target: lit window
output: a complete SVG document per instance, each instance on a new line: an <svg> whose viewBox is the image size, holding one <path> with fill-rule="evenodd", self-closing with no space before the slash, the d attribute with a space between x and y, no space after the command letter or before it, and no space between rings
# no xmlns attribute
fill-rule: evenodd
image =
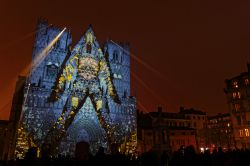
<svg viewBox="0 0 250 166"><path fill-rule="evenodd" d="M241 96L240 92L237 92L237 96L240 100Z"/></svg>
<svg viewBox="0 0 250 166"><path fill-rule="evenodd" d="M238 84L237 81L234 81L233 83L233 87L238 88Z"/></svg>
<svg viewBox="0 0 250 166"><path fill-rule="evenodd" d="M245 79L245 85L249 85L249 79Z"/></svg>
<svg viewBox="0 0 250 166"><path fill-rule="evenodd" d="M227 126L230 127L230 123L228 123Z"/></svg>
<svg viewBox="0 0 250 166"><path fill-rule="evenodd" d="M243 137L244 133L243 130L239 130L240 137Z"/></svg>
<svg viewBox="0 0 250 166"><path fill-rule="evenodd" d="M237 99L236 98L240 99L241 97L241 93L239 92L233 92L233 99Z"/></svg>
<svg viewBox="0 0 250 166"><path fill-rule="evenodd" d="M238 111L236 112L240 111L240 104L234 104L234 107L235 111Z"/></svg>
<svg viewBox="0 0 250 166"><path fill-rule="evenodd" d="M249 130L247 129L245 129L245 134L248 138L250 135L249 134Z"/></svg>
<svg viewBox="0 0 250 166"><path fill-rule="evenodd" d="M237 94L235 93L237 92L233 92L233 98L235 99Z"/></svg>

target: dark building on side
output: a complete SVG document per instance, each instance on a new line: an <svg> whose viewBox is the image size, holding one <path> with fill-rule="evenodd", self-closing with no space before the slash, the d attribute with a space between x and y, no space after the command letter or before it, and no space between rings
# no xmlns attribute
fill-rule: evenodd
<svg viewBox="0 0 250 166"><path fill-rule="evenodd" d="M182 146L186 147L192 145L197 150L197 138L196 129L190 126L194 122L185 116L187 115L183 113L179 113L167 112L163 111L159 106L157 112L152 112L146 113L140 112L138 115L138 149L139 153L146 152L152 150L159 153L160 155L162 151L174 152L178 150Z"/></svg>
<svg viewBox="0 0 250 166"><path fill-rule="evenodd" d="M234 148L233 133L232 123L231 116L229 113L220 113L218 114L213 116L209 116L208 118L206 134L207 134L207 147L211 149L218 147L221 147L223 150L232 149Z"/></svg>
<svg viewBox="0 0 250 166"><path fill-rule="evenodd" d="M14 157L15 149L16 132L18 125L18 123L22 109L22 106L24 98L24 87L26 79L27 78L23 76L19 76L17 82L16 81L16 86L12 101L11 111L10 113L10 117L8 121L1 121L0 124L0 140L0 155L3 160L11 159Z"/></svg>
<svg viewBox="0 0 250 166"><path fill-rule="evenodd" d="M250 64L247 64L248 71L240 74L239 75L232 78L228 79L225 80L226 87L225 87L224 91L226 95L230 114L231 114L233 129L233 137L235 141L235 148L250 148L250 84L249 86L250 78Z"/></svg>
<svg viewBox="0 0 250 166"><path fill-rule="evenodd" d="M7 147L8 143L8 121L4 120L0 120L0 160L3 160L7 159L8 145Z"/></svg>

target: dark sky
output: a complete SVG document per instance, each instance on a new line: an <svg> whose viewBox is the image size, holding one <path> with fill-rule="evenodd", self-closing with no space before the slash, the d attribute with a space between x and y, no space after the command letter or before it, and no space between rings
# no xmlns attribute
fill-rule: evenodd
<svg viewBox="0 0 250 166"><path fill-rule="evenodd" d="M159 104L169 111L177 112L180 106L191 107L205 111L210 115L220 112L227 112L226 98L223 91L225 78L230 78L246 70L246 65L250 60L250 1L219 0L126 0L122 1L114 0L87 1L83 0L75 1L49 0L37 1L31 0L1 1L0 8L0 77L0 118L8 119L8 106L13 94L13 89L17 76L24 67L30 64L36 24L39 17L46 18L49 22L62 28L66 26L72 32L74 44L79 40L90 23L93 27L97 38L101 44L108 38L117 41L129 41L131 48L131 53L140 59L140 63L132 59L132 73L137 77L132 77L132 94L136 94L138 102L148 111L154 111Z"/></svg>

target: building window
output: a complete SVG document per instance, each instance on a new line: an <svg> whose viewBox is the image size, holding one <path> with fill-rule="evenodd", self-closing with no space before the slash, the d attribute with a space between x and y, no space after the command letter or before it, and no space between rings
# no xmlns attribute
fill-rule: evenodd
<svg viewBox="0 0 250 166"><path fill-rule="evenodd" d="M237 95L237 93L235 92L233 92L233 99L235 99Z"/></svg>
<svg viewBox="0 0 250 166"><path fill-rule="evenodd" d="M196 119L195 115L194 117L193 115L193 119Z"/></svg>
<svg viewBox="0 0 250 166"><path fill-rule="evenodd" d="M238 88L238 82L236 81L233 82L233 87L236 88Z"/></svg>
<svg viewBox="0 0 250 166"><path fill-rule="evenodd" d="M46 66L46 75L47 79L55 79L57 75L58 71L58 67L57 66L53 64L50 64Z"/></svg>
<svg viewBox="0 0 250 166"><path fill-rule="evenodd" d="M245 85L249 85L249 79L247 78L243 81L245 81Z"/></svg>
<svg viewBox="0 0 250 166"><path fill-rule="evenodd" d="M240 99L241 97L241 93L239 92L233 92L233 99Z"/></svg>
<svg viewBox="0 0 250 166"><path fill-rule="evenodd" d="M92 49L92 46L90 42L88 42L86 48L86 52L90 54Z"/></svg>
<svg viewBox="0 0 250 166"><path fill-rule="evenodd" d="M118 60L118 52L115 50L113 53L113 61L117 62Z"/></svg>
<svg viewBox="0 0 250 166"><path fill-rule="evenodd" d="M196 122L194 122L194 127L196 127Z"/></svg>
<svg viewBox="0 0 250 166"><path fill-rule="evenodd" d="M238 125L241 125L241 117L239 116L236 117Z"/></svg>
<svg viewBox="0 0 250 166"><path fill-rule="evenodd" d="M121 64L123 61L123 57L121 55L121 62L120 60Z"/></svg>
<svg viewBox="0 0 250 166"><path fill-rule="evenodd" d="M249 130L247 129L245 129L245 134L248 138L250 135L249 134Z"/></svg>
<svg viewBox="0 0 250 166"><path fill-rule="evenodd" d="M239 92L237 92L237 96L240 100L241 96L241 93Z"/></svg>
<svg viewBox="0 0 250 166"><path fill-rule="evenodd" d="M240 137L243 137L244 133L243 130L239 130L239 133Z"/></svg>
<svg viewBox="0 0 250 166"><path fill-rule="evenodd" d="M235 104L235 111L238 111L236 112L240 111L240 104Z"/></svg>
<svg viewBox="0 0 250 166"><path fill-rule="evenodd" d="M60 40L59 40L55 43L54 47L56 48L59 48L60 46Z"/></svg>

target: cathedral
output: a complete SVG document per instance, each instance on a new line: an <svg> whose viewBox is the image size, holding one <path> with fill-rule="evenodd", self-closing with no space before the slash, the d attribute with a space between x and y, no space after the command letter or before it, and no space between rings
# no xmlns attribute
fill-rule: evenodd
<svg viewBox="0 0 250 166"><path fill-rule="evenodd" d="M51 155L67 155L74 156L76 144L80 142L87 142L90 146L90 151L95 154L99 147L104 147L108 152L113 144L117 145L120 151L127 153L133 153L136 148L136 136L137 132L136 111L136 99L130 95L130 56L128 44L118 44L109 39L101 48L96 38L93 30L90 25L76 45L72 46L72 38L70 32L54 26L49 25L46 21L39 21L37 28L33 50L32 60L33 64L27 77L24 89L24 98L17 132L16 133L15 156L21 159L30 147L37 147L39 151L48 150ZM41 52L45 52L45 56L40 58ZM55 40L59 33L60 35L56 41Z"/></svg>

